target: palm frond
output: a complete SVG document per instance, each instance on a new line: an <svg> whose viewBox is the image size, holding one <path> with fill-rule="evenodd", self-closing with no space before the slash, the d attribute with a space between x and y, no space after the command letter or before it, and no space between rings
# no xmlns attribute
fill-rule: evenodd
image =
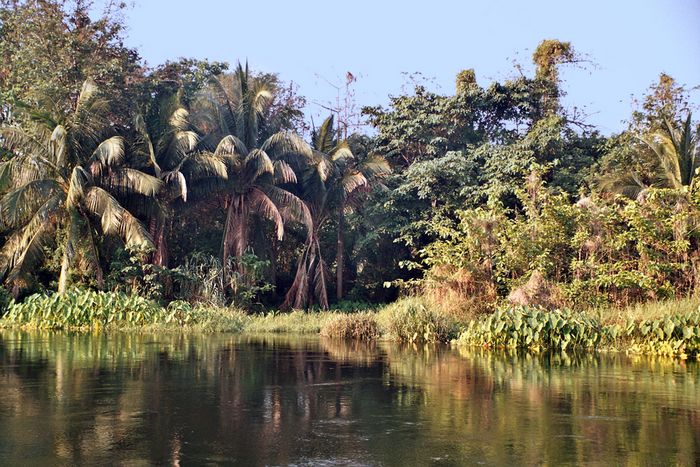
<svg viewBox="0 0 700 467"><path fill-rule="evenodd" d="M307 231L311 231L313 227L312 217L308 207L300 198L288 191L272 185L265 185L259 187L275 204L280 209L284 207L289 214L289 218L301 223L306 227Z"/></svg>
<svg viewBox="0 0 700 467"><path fill-rule="evenodd" d="M244 160L244 164L245 172L244 176L246 180L252 181L265 174L274 175L274 164L268 155L263 151L259 149L253 149Z"/></svg>
<svg viewBox="0 0 700 467"><path fill-rule="evenodd" d="M347 174L341 179L340 184L345 194L348 195L355 191L357 189L368 185L368 181L366 177L360 171L355 173Z"/></svg>
<svg viewBox="0 0 700 467"><path fill-rule="evenodd" d="M220 156L204 153L196 153L184 160L181 166L181 170L185 173L187 178L194 180L210 177L215 177L224 180L228 178L226 165Z"/></svg>
<svg viewBox="0 0 700 467"><path fill-rule="evenodd" d="M180 107L175 110L171 113L169 120L169 125L175 129L179 131L186 131L190 128L189 119L189 113L184 107Z"/></svg>
<svg viewBox="0 0 700 467"><path fill-rule="evenodd" d="M277 205L262 191L256 188L253 188L250 193L251 211L273 222L276 229L277 239L282 240L284 233L284 222Z"/></svg>
<svg viewBox="0 0 700 467"><path fill-rule="evenodd" d="M81 167L77 166L72 171L66 196L66 205L69 207L75 207L79 205L84 198L87 187L92 184L92 176Z"/></svg>
<svg viewBox="0 0 700 467"><path fill-rule="evenodd" d="M60 185L56 181L49 179L43 179L30 182L6 194L0 201L0 217L3 227L13 228L13 229L25 224L46 202L50 198L62 192Z"/></svg>
<svg viewBox="0 0 700 467"><path fill-rule="evenodd" d="M93 186L88 189L85 195L85 207L93 214L100 218L103 233L107 235L114 234L119 234L125 209L120 204L111 194L102 188Z"/></svg>
<svg viewBox="0 0 700 467"><path fill-rule="evenodd" d="M44 164L49 167L56 167L50 162L51 156L46 145L41 142L33 136L21 129L12 127L4 127L0 129L0 142L3 148L26 160L30 159L35 161L36 164Z"/></svg>
<svg viewBox="0 0 700 467"><path fill-rule="evenodd" d="M123 161L125 153L124 146L124 142L123 138L119 136L115 136L105 140L97 146L90 159L93 176L97 176L101 172L104 167L111 167L121 163Z"/></svg>
<svg viewBox="0 0 700 467"><path fill-rule="evenodd" d="M314 149L324 153L328 154L333 150L335 137L334 126L334 116L330 114L323 122L321 126L314 136L313 141Z"/></svg>
<svg viewBox="0 0 700 467"><path fill-rule="evenodd" d="M137 194L149 197L153 197L159 192L163 185L160 179L135 169L129 168L119 168L111 172L107 183L111 188L124 195Z"/></svg>
<svg viewBox="0 0 700 467"><path fill-rule="evenodd" d="M136 130L146 147L150 163L154 170L157 177L160 177L161 173L161 169L157 161L157 160L153 144L147 129L146 123L142 115L138 114L134 119L134 125Z"/></svg>
<svg viewBox="0 0 700 467"><path fill-rule="evenodd" d="M355 158L347 142L341 141L337 146L327 153L331 155L331 159L333 162L344 161L350 161L355 159Z"/></svg>
<svg viewBox="0 0 700 467"><path fill-rule="evenodd" d="M179 171L172 171L164 173L162 178L164 183L170 190L174 190L177 194L176 198L181 197L186 203L188 190L187 189L187 182L185 177L183 173Z"/></svg>
<svg viewBox="0 0 700 467"><path fill-rule="evenodd" d="M275 159L279 159L293 157L311 158L313 153L310 146L299 136L290 132L278 132L268 138L259 148L269 154Z"/></svg>
<svg viewBox="0 0 700 467"><path fill-rule="evenodd" d="M53 240L53 234L55 230L56 220L62 201L60 195L47 200L41 208L37 210L33 217L23 228L16 231L6 240L0 251L0 278L11 279L15 277L22 271L28 270L43 257L44 246Z"/></svg>
<svg viewBox="0 0 700 467"><path fill-rule="evenodd" d="M359 168L362 173L369 177L384 177L392 173L391 167L388 161L384 157L375 154L368 157L360 164Z"/></svg>
<svg viewBox="0 0 700 467"><path fill-rule="evenodd" d="M233 135L227 135L219 142L214 153L214 154L219 156L228 155L236 155L246 157L248 154L248 150L245 145L240 139Z"/></svg>
<svg viewBox="0 0 700 467"><path fill-rule="evenodd" d="M130 213L125 209L121 205L113 196L103 189L98 187L91 187L86 194L85 201L86 207L94 214L101 218L101 223L103 232L108 235L112 234L119 235L123 240L126 246L141 246L152 247L153 243L152 239L146 228Z"/></svg>
<svg viewBox="0 0 700 467"><path fill-rule="evenodd" d="M50 145L54 163L58 167L62 167L65 165L67 157L67 130L61 125L57 125L54 129L50 137Z"/></svg>
<svg viewBox="0 0 700 467"><path fill-rule="evenodd" d="M297 183L297 179L296 174L290 165L283 161L274 161L274 181L276 184Z"/></svg>

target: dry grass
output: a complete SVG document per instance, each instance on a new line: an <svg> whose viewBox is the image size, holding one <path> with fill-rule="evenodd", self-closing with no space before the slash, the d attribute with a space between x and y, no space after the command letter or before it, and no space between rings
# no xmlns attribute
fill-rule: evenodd
<svg viewBox="0 0 700 467"><path fill-rule="evenodd" d="M436 266L430 270L430 277L423 289L422 297L430 307L459 321L465 321L486 313L494 311L498 300L498 295L495 286L491 280L477 277L473 272L448 266Z"/></svg>
<svg viewBox="0 0 700 467"><path fill-rule="evenodd" d="M341 314L337 315L326 323L321 330L321 335L325 337L340 339L369 340L375 339L380 336L378 325L375 316L377 314L370 312L361 312L350 314Z"/></svg>
<svg viewBox="0 0 700 467"><path fill-rule="evenodd" d="M644 319L649 320L654 320L668 316L679 315L683 315L700 308L700 296L691 296L681 298L659 301L640 303L623 307L608 307L589 310L587 314L591 315L599 319L602 324L618 324L627 322L628 320L639 321Z"/></svg>

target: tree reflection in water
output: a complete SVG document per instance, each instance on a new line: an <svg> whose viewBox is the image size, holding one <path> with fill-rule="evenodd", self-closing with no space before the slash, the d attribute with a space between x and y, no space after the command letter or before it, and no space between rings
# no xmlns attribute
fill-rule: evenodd
<svg viewBox="0 0 700 467"><path fill-rule="evenodd" d="M664 359L632 358L621 355L519 355L478 351L458 351L443 347L399 346L384 342L369 344L277 336L20 333L4 331L0 336L0 377L4 391L0 403L0 460L1 464L166 463L237 462L243 464L297 464L326 462L397 465L440 463L534 464L589 463L612 464L694 464L700 451L700 373L697 364Z"/></svg>

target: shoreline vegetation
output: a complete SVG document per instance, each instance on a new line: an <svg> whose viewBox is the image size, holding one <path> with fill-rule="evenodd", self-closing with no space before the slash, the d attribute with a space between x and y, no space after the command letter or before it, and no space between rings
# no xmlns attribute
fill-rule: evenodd
<svg viewBox="0 0 700 467"><path fill-rule="evenodd" d="M273 71L191 57L151 66L124 43L126 2L110 2L101 15L89 0L0 1L0 312L0 326L89 331L115 330L318 334L337 339L392 339L413 343L450 342L454 345L512 349L626 351L696 359L700 346L700 128L693 88L664 73L631 106L628 120L618 133L602 134L577 107L568 107L563 69L586 65L588 57L569 42L545 37L534 49L529 66L518 64L503 78L487 82L471 67L457 73L453 90L435 90L428 80L411 74L411 85L381 105L361 107L354 99L355 74L348 72L335 104L322 105L324 116L311 115L299 88Z"/></svg>
<svg viewBox="0 0 700 467"><path fill-rule="evenodd" d="M313 334L333 339L362 340L386 339L413 344L446 343L459 347L474 347L542 352L620 352L663 356L694 360L700 358L700 298L695 297L649 303L623 308L604 308L586 311L548 310L536 307L505 307L493 313L460 320L440 312L426 298L408 297L391 304L366 311L344 311L340 310L249 313L241 309L191 305L185 302L172 302L166 307L137 296L119 293L72 290L63 295L33 295L20 303L8 302L4 316L0 321L0 329L51 330L86 332L180 332L266 334Z"/></svg>

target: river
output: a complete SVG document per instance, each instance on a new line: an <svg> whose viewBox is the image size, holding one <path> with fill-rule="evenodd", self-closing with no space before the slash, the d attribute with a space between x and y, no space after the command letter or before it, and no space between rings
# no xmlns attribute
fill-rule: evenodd
<svg viewBox="0 0 700 467"><path fill-rule="evenodd" d="M336 342L312 337L215 335L86 334L4 331L0 333L0 465L194 465L208 464L269 465L694 465L700 463L700 368L697 362L615 355L536 355L453 349L446 346L402 346L386 342L372 344Z"/></svg>

